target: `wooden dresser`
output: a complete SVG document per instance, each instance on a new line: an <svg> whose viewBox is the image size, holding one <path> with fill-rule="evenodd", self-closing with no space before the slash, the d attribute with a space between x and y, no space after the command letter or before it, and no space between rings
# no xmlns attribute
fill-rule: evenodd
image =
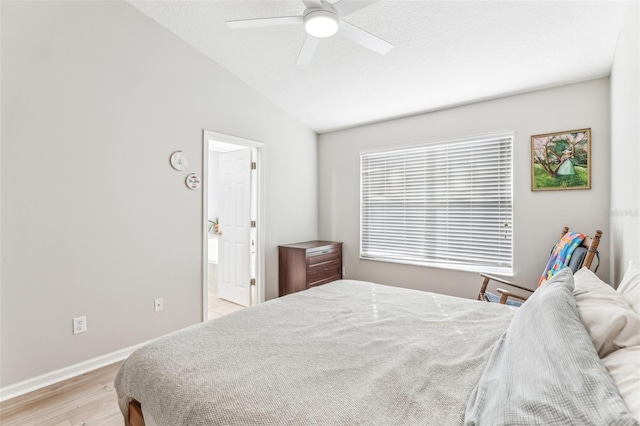
<svg viewBox="0 0 640 426"><path fill-rule="evenodd" d="M308 241L299 243L283 245L279 245L279 297L337 280L342 279L342 242L320 241Z"/></svg>

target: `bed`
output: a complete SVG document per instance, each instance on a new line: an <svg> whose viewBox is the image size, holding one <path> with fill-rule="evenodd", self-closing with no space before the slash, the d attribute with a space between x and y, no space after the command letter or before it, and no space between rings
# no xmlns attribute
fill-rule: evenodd
<svg viewBox="0 0 640 426"><path fill-rule="evenodd" d="M233 314L175 332L137 350L125 361L116 378L115 385L126 425L166 426L229 425L447 425L552 424L565 424L572 419L580 419L580 425L638 425L579 319L574 297L573 277L564 271L558 274L561 285L546 285L522 309L360 281L342 280L290 295ZM577 319L570 317L571 327L558 327L559 318L566 323L567 304L572 305ZM541 315L543 320L533 328L530 322ZM543 327L559 330L557 337ZM566 392L567 386L573 387L575 392Z"/></svg>

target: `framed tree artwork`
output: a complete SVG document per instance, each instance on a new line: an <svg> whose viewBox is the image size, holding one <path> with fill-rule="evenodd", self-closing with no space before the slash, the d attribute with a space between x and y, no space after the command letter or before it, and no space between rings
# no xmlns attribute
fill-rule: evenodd
<svg viewBox="0 0 640 426"><path fill-rule="evenodd" d="M591 128L553 133L531 136L532 161L531 182L532 191L579 189L591 189Z"/></svg>

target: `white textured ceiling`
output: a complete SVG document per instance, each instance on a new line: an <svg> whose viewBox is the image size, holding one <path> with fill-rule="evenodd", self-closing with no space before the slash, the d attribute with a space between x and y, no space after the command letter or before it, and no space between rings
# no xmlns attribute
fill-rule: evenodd
<svg viewBox="0 0 640 426"><path fill-rule="evenodd" d="M623 1L402 1L382 0L348 16L345 20L391 43L396 47L384 57L338 36L322 40L309 66L295 66L296 59L305 37L302 25L230 30L224 21L263 17L301 15L306 6L298 0L262 1L235 0L231 1L130 1L134 6L237 76L298 120L317 132L322 133L387 119L440 109L461 104L606 76L610 73L615 47L627 4Z"/></svg>

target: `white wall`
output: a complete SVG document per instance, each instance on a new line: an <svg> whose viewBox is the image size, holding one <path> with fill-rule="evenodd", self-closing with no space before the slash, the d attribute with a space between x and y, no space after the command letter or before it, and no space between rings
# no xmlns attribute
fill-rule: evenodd
<svg viewBox="0 0 640 426"><path fill-rule="evenodd" d="M202 320L202 192L188 190L183 182L188 172L202 173L203 128L266 143L266 298L277 296L277 244L317 238L317 136L232 75L125 2L2 2L2 226L1 387L143 342ZM170 153L179 149L185 152L192 164L186 172L175 172L169 165ZM72 317L87 315L88 333L72 336ZM153 298L164 297L164 312L153 313Z"/></svg>
<svg viewBox="0 0 640 426"><path fill-rule="evenodd" d="M612 154L611 181L611 242L610 249L614 260L611 270L611 282L618 284L630 260L640 261L640 130L640 68L639 64L640 40L640 4L636 1L630 1L624 23L618 41L611 74L611 147Z"/></svg>
<svg viewBox="0 0 640 426"><path fill-rule="evenodd" d="M322 135L319 139L319 238L344 241L344 261L347 277L412 288L475 298L481 283L477 274L414 266L359 260L359 152L363 150L504 131L514 131L514 281L534 288L548 258L550 248L558 238L563 225L568 225L574 230L593 234L597 228L604 232L601 266L597 275L609 277L609 219L607 214L609 206L610 172L609 80L605 78L582 83L474 104ZM531 192L530 187L530 135L587 127L592 128L592 190Z"/></svg>

